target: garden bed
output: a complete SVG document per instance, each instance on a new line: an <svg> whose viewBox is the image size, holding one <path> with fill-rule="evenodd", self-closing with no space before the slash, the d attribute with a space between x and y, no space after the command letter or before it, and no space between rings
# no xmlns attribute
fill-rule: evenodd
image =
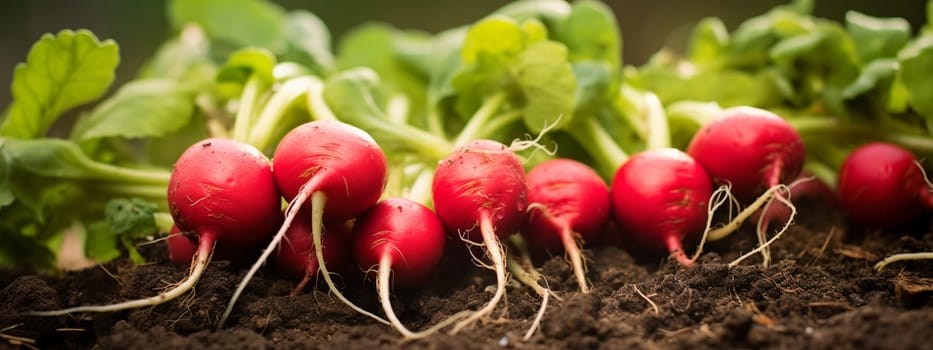
<svg viewBox="0 0 933 350"><path fill-rule="evenodd" d="M749 226L722 241L711 243L695 267L686 269L655 254L632 254L644 250L595 245L585 250L592 293L580 294L570 268L560 255L538 261L558 299L552 298L537 332L527 341L522 336L531 325L542 300L529 289L514 282L509 286L506 303L495 311L495 316L454 335L443 333L404 344L395 330L357 314L327 294L326 287L306 289L300 296L288 296L296 282L267 267L253 279L223 330L215 330L224 306L245 270L223 261L213 261L193 294L155 307L104 314L80 314L46 318L17 316L24 310L51 309L93 303L106 303L151 295L184 277L187 267L170 264L162 242L141 249L151 262L135 266L126 259L60 276L38 276L22 271L3 270L0 274L0 327L3 331L0 347L25 343L43 349L67 348L278 349L328 348L333 349L418 348L434 349L555 348L664 348L905 349L927 348L926 332L933 327L933 304L928 296L933 287L933 262L896 263L879 272L873 268L874 262L888 254L933 250L933 230L925 226L899 232L882 232L849 226L837 212L806 203L796 222L773 247L774 266L765 269L757 265L757 256L730 270L725 264L755 246L755 236ZM423 288L396 291L393 302L403 323L417 329L464 309L477 309L487 300L495 279L493 272L457 262L457 252L448 252L448 262ZM340 279L349 298L369 310L379 310L375 289L357 273L345 271Z"/></svg>

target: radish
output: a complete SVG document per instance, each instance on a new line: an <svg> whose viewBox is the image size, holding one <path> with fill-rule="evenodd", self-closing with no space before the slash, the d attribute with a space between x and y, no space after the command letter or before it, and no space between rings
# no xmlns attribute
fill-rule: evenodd
<svg viewBox="0 0 933 350"><path fill-rule="evenodd" d="M712 195L712 185L709 176L700 164L687 154L679 150L671 148L660 148L639 153L633 156L619 168L613 179L610 192L614 217L622 231L646 246L657 249L666 248L682 266L693 266L694 260L687 257L682 248L682 241L687 240L695 240L702 232L707 219L707 203Z"/></svg>
<svg viewBox="0 0 933 350"><path fill-rule="evenodd" d="M906 226L918 218L920 214L933 208L933 195L930 187L926 182L916 158L910 151L894 144L879 142L874 142L858 147L849 154L840 167L837 188L838 196L844 211L848 214L849 220L858 224L885 229L892 229Z"/></svg>
<svg viewBox="0 0 933 350"><path fill-rule="evenodd" d="M298 219L292 222L285 234L284 241L274 255L274 261L277 267L287 275L301 280L292 291L291 296L298 295L318 272L318 262L314 254L314 246L312 240L311 217L303 212L299 214ZM322 236L323 250L323 256L329 270L343 270L350 262L349 226L345 223L339 222L325 225L325 232L330 233Z"/></svg>
<svg viewBox="0 0 933 350"><path fill-rule="evenodd" d="M528 200L530 204L521 232L531 250L546 251L563 249L569 256L580 289L584 294L589 291L585 278L583 260L578 241L589 242L595 239L605 228L609 221L610 209L609 188L599 175L589 166L572 159L558 158L539 163L527 174Z"/></svg>
<svg viewBox="0 0 933 350"><path fill-rule="evenodd" d="M805 152L801 137L791 125L779 116L766 110L749 107L735 107L724 110L720 117L703 126L694 136L687 149L687 153L703 166L716 184L730 184L732 192L740 201L746 203L752 201L767 189L783 183L785 184L796 178L802 170Z"/></svg>
<svg viewBox="0 0 933 350"><path fill-rule="evenodd" d="M851 221L863 225L885 229L894 229L904 227L915 222L924 214L928 214L933 208L933 187L926 178L923 170L913 153L898 145L882 142L873 142L858 147L847 156L840 167L837 186L837 192L841 205ZM908 260L933 259L933 252L893 254L875 264L875 269L880 270L894 262Z"/></svg>
<svg viewBox="0 0 933 350"><path fill-rule="evenodd" d="M455 333L464 327L491 313L504 295L506 282L505 250L500 240L516 232L523 220L527 204L527 188L524 169L520 161L511 148L493 140L474 140L456 148L451 155L440 162L436 170L432 188L435 210L448 233L457 235L469 244L484 246L486 254L492 262L497 278L497 285L495 293L485 306L457 324L450 332Z"/></svg>
<svg viewBox="0 0 933 350"><path fill-rule="evenodd" d="M789 185L790 193L789 201L793 203L808 199L833 207L838 205L835 192L828 184L817 178L812 174L805 170ZM791 208L780 203L774 203L754 213L752 218L760 223L770 222L775 221L786 222L791 219Z"/></svg>
<svg viewBox="0 0 933 350"><path fill-rule="evenodd" d="M431 334L440 327L436 326L421 332L412 332L402 324L396 315L390 303L390 287L408 287L423 283L429 274L437 268L443 254L445 242L444 226L435 213L423 205L411 200L399 198L390 198L381 201L357 218L353 229L354 235L354 255L360 267L371 274L376 274L377 290L383 309L392 325L406 338L411 339L423 337Z"/></svg>
<svg viewBox="0 0 933 350"><path fill-rule="evenodd" d="M169 259L172 263L180 265L185 264L190 264L198 248L197 243L179 230L177 225L173 225L167 238L166 241Z"/></svg>
<svg viewBox="0 0 933 350"><path fill-rule="evenodd" d="M169 258L172 263L180 265L190 264L196 253L198 248L197 237L189 233L182 232L178 229L177 225L173 225L166 240ZM254 247L238 247L225 245L224 242L218 242L215 246L211 258L212 261L226 260L238 266L253 258L259 254L254 254Z"/></svg>
<svg viewBox="0 0 933 350"><path fill-rule="evenodd" d="M717 185L731 185L732 194L742 203L752 202L756 197L768 200L758 201L748 207L749 212L756 212L758 206L765 205L775 196L784 198L778 187L796 178L802 170L805 154L803 142L798 132L785 120L772 112L751 107L733 107L723 111L719 117L706 124L695 134L688 147L687 153L703 166ZM758 240L764 248L762 252L764 266L770 265L770 250L764 245L768 223L763 221L758 224ZM719 239L734 231L748 215L740 214L733 224L727 225L728 230L720 230L714 235L710 234L710 239ZM777 235L783 233L782 229Z"/></svg>
<svg viewBox="0 0 933 350"><path fill-rule="evenodd" d="M281 140L275 150L273 158L275 181L289 203L284 222L263 253L241 281L221 318L219 325L223 325L238 297L249 281L279 244L298 213L302 212L302 205L310 198L312 239L318 265L326 283L334 295L351 308L380 322L388 324L386 320L360 308L344 297L334 284L324 260L322 245L323 222L339 222L353 218L375 204L381 196L387 181L387 161L385 155L369 134L362 130L346 123L329 120L318 120L303 124L289 131Z"/></svg>
<svg viewBox="0 0 933 350"><path fill-rule="evenodd" d="M212 138L190 146L177 160L168 185L168 205L175 223L181 231L196 233L199 242L189 276L171 289L156 296L109 305L83 306L54 311L31 312L30 315L45 316L61 315L76 312L108 312L161 304L182 295L194 287L209 263L216 242L238 247L249 247L265 240L279 220L281 198L272 173L272 166L268 159L253 146L232 140Z"/></svg>

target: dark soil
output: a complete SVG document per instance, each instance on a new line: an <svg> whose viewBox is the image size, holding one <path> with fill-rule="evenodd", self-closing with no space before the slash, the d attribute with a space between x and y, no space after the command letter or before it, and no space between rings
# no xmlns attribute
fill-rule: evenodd
<svg viewBox="0 0 933 350"><path fill-rule="evenodd" d="M933 229L928 225L897 232L881 232L852 227L834 212L811 205L802 209L796 223L773 247L774 266L762 269L756 256L731 269L725 264L755 246L754 233L748 227L721 241L712 243L694 268L685 269L659 255L643 254L644 250L604 246L586 247L588 276L593 288L591 294L576 293L577 285L563 257L542 258L537 264L558 297L551 300L538 332L528 341L522 339L542 301L530 289L513 282L508 288L507 301L491 318L453 335L444 333L403 344L394 330L351 311L319 287L294 297L288 296L296 282L266 267L250 284L223 330L215 330L218 320L244 269L222 261L213 262L193 294L155 307L105 314L77 314L59 317L25 317L17 314L26 310L44 310L149 296L184 277L188 267L170 265L161 243L142 249L152 262L138 267L125 260L60 276L42 276L23 271L0 270L0 347L131 349L375 349L379 348L476 349L514 348L525 349L666 349L670 348L709 349L744 348L817 349L930 349L929 331L933 328L933 261L898 262L879 272L872 267L879 258L895 253L933 251ZM461 310L479 308L490 296L495 274L466 263L455 263L461 256L450 252L446 265L422 288L396 291L393 303L403 322L414 330L429 325ZM381 314L374 288L358 273L344 273L341 281L349 298L368 310Z"/></svg>

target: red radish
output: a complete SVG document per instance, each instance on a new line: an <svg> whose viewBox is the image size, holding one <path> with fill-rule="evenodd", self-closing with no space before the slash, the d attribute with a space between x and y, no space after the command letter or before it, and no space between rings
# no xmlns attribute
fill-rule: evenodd
<svg viewBox="0 0 933 350"><path fill-rule="evenodd" d="M798 202L802 200L809 199L834 207L838 205L835 192L829 185L815 177L810 173L806 171L802 171L798 178L791 183L789 200L793 203ZM777 221L781 222L785 222L791 219L791 209L782 203L778 202L765 207L761 210L755 213L752 218L762 223Z"/></svg>
<svg viewBox="0 0 933 350"><path fill-rule="evenodd" d="M915 156L908 150L890 143L876 142L858 147L849 154L841 166L838 179L837 192L842 206L851 221L863 225L885 229L902 227L911 223L918 218L920 214L933 208L933 195L930 187L926 182Z"/></svg>
<svg viewBox="0 0 933 350"><path fill-rule="evenodd" d="M318 272L318 262L314 255L312 237L310 214L301 213L296 221L292 222L285 234L284 241L274 255L276 266L286 274L301 279L292 292L292 296L297 295ZM327 224L324 231L328 234L322 236L324 258L329 270L342 271L350 262L350 247L349 240L351 235L347 223L340 222Z"/></svg>
<svg viewBox="0 0 933 350"><path fill-rule="evenodd" d="M188 277L173 288L153 297L108 305L76 307L57 311L35 312L31 315L51 316L79 312L107 312L160 304L173 299L192 289L208 265L215 243L220 242L234 246L245 247L264 241L279 221L281 198L273 177L271 164L268 159L253 146L232 140L212 138L190 146L177 160L168 185L168 203L171 215L181 231L196 233L200 242Z"/></svg>
<svg viewBox="0 0 933 350"><path fill-rule="evenodd" d="M707 220L707 203L712 194L712 185L709 176L700 164L687 154L672 148L661 148L642 152L633 156L619 168L612 182L611 195L614 216L622 231L638 241L656 249L666 248L683 266L692 266L693 261L687 257L682 248L682 241L697 239L702 232Z"/></svg>
<svg viewBox="0 0 933 350"><path fill-rule="evenodd" d="M776 114L760 109L749 107L734 107L723 111L720 117L705 125L695 134L688 147L687 153L703 166L716 184L731 184L732 193L742 202L750 202L766 190L779 184L785 184L796 178L802 170L805 152L801 137L789 123Z"/></svg>
<svg viewBox="0 0 933 350"><path fill-rule="evenodd" d="M723 111L721 116L704 126L695 134L686 152L706 169L716 185L730 184L733 195L741 202L746 203L752 202L755 198L770 199L776 196L781 197L779 202L785 202L782 192L777 190L781 186L796 178L802 170L805 154L803 142L798 132L785 120L772 112L751 107L733 107ZM762 246L763 265L767 267L770 263L770 249L765 245L769 216L760 222L757 230L759 241ZM739 224L729 224L730 230L720 230L711 239L724 237L739 227ZM757 206L764 205L767 201L761 200L749 205L748 210L757 211ZM741 214L734 222L741 223L747 215Z"/></svg>
<svg viewBox="0 0 933 350"><path fill-rule="evenodd" d="M610 209L609 188L599 175L589 166L572 159L559 158L543 162L534 167L526 176L528 189L528 212L521 233L530 249L541 251L553 251L563 249L569 256L581 291L587 293L589 289L585 279L582 255L576 239L586 243L596 239L608 224Z"/></svg>
<svg viewBox="0 0 933 350"><path fill-rule="evenodd" d="M386 320L360 308L344 297L333 283L324 260L322 245L323 222L339 222L355 217L376 203L382 194L387 180L387 160L382 151L369 134L362 130L346 123L329 120L318 120L303 124L291 130L281 139L274 153L273 164L276 182L289 203L283 224L266 249L240 283L229 302L220 322L222 326L241 292L249 281L280 243L286 232L306 201L310 198L312 239L318 265L326 283L334 295L351 308L380 322L388 324Z"/></svg>
<svg viewBox="0 0 933 350"><path fill-rule="evenodd" d="M173 225L169 235L166 240L169 255L169 259L172 263L180 265L190 264L198 249L197 237L190 233L181 232L177 227L177 225ZM225 242L218 242L215 246L214 250L211 256L211 261L226 260L231 262L235 265L240 265L258 255L258 250L253 247L239 247L226 245Z"/></svg>
<svg viewBox="0 0 933 350"><path fill-rule="evenodd" d="M512 149L498 142L490 140L475 140L455 149L453 153L440 162L436 170L432 189L435 208L448 233L458 235L470 244L482 245L493 264L497 279L497 287L494 295L485 306L457 324L450 332L455 333L480 318L491 313L504 295L506 282L505 252L500 240L516 232L523 220L527 204L527 189L524 168Z"/></svg>
<svg viewBox="0 0 933 350"><path fill-rule="evenodd" d="M173 225L166 240L169 258L172 263L180 265L185 264L190 264L198 248L197 243L179 230L177 225Z"/></svg>
<svg viewBox="0 0 933 350"><path fill-rule="evenodd" d="M407 287L423 283L427 276L437 268L444 250L445 238L444 227L437 215L425 206L411 200L398 198L390 198L379 202L359 217L354 226L354 255L360 267L371 273L375 272L377 279L377 289L383 309L393 326L406 338L419 338L433 333L431 329L416 333L409 330L399 321L390 303L390 284L399 287Z"/></svg>

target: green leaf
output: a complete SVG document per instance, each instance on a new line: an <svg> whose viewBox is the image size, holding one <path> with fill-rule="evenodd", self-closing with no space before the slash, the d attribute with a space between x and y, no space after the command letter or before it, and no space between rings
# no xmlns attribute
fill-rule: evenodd
<svg viewBox="0 0 933 350"><path fill-rule="evenodd" d="M169 3L168 13L173 27L181 28L190 23L195 23L201 26L211 37L231 44L236 48L253 46L267 48L274 52L282 52L286 46L283 30L284 11L279 7L271 2L259 0L174 0Z"/></svg>
<svg viewBox="0 0 933 350"><path fill-rule="evenodd" d="M886 82L890 82L897 72L899 68L897 60L892 58L881 58L871 62L863 68L858 78L845 88L842 92L843 99L851 99L873 90L880 85L884 86Z"/></svg>
<svg viewBox="0 0 933 350"><path fill-rule="evenodd" d="M395 43L403 34L392 27L381 23L370 23L357 28L345 35L339 44L337 64L340 70L344 70L362 67L367 67L375 71L380 79L380 84L375 85L381 96L388 97L401 93L409 99L413 108L412 114L423 114L425 104L427 83L426 78L409 65L402 61L398 53Z"/></svg>
<svg viewBox="0 0 933 350"><path fill-rule="evenodd" d="M277 62L276 56L270 51L266 49L257 47L242 49L232 54L228 57L227 61L218 73L217 80L221 82L226 82L245 83L251 75L256 74L268 82L274 79L273 71Z"/></svg>
<svg viewBox="0 0 933 350"><path fill-rule="evenodd" d="M93 101L103 95L114 79L114 72L120 61L117 44L110 40L100 42L94 34L86 30L63 30L56 35L46 34L31 48L25 63L20 64L15 68L12 87L13 102L0 129L0 135L15 138L34 138L43 136L55 120L71 108Z"/></svg>
<svg viewBox="0 0 933 350"><path fill-rule="evenodd" d="M160 46L153 57L146 62L138 75L140 79L162 78L171 79L194 86L201 87L212 83L217 72L217 68L211 59L209 53L209 41L201 28L195 24L183 28L179 35L167 41Z"/></svg>
<svg viewBox="0 0 933 350"><path fill-rule="evenodd" d="M56 139L22 140L7 139L2 141L2 150L14 168L22 170L34 175L61 178L70 178L74 179L85 178L90 174L94 174L93 161L87 157L75 143L65 140Z"/></svg>
<svg viewBox="0 0 933 350"><path fill-rule="evenodd" d="M896 57L897 52L907 44L911 37L910 24L904 18L879 18L870 16L854 11L847 11L846 16L846 27L854 42L859 56L863 63L867 63L879 58Z"/></svg>
<svg viewBox="0 0 933 350"><path fill-rule="evenodd" d="M254 76L262 82L271 83L274 79L274 70L277 60L274 54L270 51L263 48L245 48L234 53L229 56L226 63L221 68L216 75L217 88L221 95L230 98L235 98L240 97L242 91L248 80Z"/></svg>
<svg viewBox="0 0 933 350"><path fill-rule="evenodd" d="M530 19L538 19L550 22L557 22L571 13L571 7L565 0L521 0L519 1L513 1L494 11L494 14L510 17L518 21Z"/></svg>
<svg viewBox="0 0 933 350"><path fill-rule="evenodd" d="M105 219L89 224L86 231L85 248L85 254L90 258L99 262L106 262L119 257L122 253L121 248L126 249L133 262L140 263L145 262L135 248L134 243L154 235L159 231L154 217L157 207L153 204L138 198L127 199L123 198L115 198L108 201L104 209Z"/></svg>
<svg viewBox="0 0 933 350"><path fill-rule="evenodd" d="M5 152L0 149L0 209L12 203L16 199L10 188L11 184L10 179L11 166ZM1 144L0 147L4 147Z"/></svg>
<svg viewBox="0 0 933 350"><path fill-rule="evenodd" d="M153 216L157 209L156 205L138 198L124 199L126 198L116 198L109 201L106 205L104 213L111 230L118 236L127 239L134 240L144 238L158 232L154 216Z"/></svg>
<svg viewBox="0 0 933 350"><path fill-rule="evenodd" d="M898 56L898 60L901 68L899 76L904 85L909 92L911 107L921 114L928 117L933 117L933 80L929 79L929 72L933 72L933 35L925 35L916 39L901 51Z"/></svg>
<svg viewBox="0 0 933 350"><path fill-rule="evenodd" d="M561 115L559 128L570 122L574 104L573 99L576 83L565 46L559 42L546 40L545 29L537 20L529 20L520 24L510 18L499 16L493 16L482 20L469 29L461 53L462 65L450 82L457 94L457 108L461 115L470 115L491 96L506 92L516 107L522 110L525 123L533 132L540 132L545 123L552 125Z"/></svg>
<svg viewBox="0 0 933 350"><path fill-rule="evenodd" d="M284 36L288 49L283 57L285 59L291 59L306 65L319 74L323 75L331 71L334 65L334 56L331 50L331 35L325 23L318 17L310 12L302 10L289 12L284 21Z"/></svg>
<svg viewBox="0 0 933 350"><path fill-rule="evenodd" d="M593 115L599 108L603 107L612 94L613 85L617 83L619 79L613 72L613 68L610 64L603 62L587 61L572 63L572 68L576 83L576 87L573 100L575 104L573 113L576 115Z"/></svg>
<svg viewBox="0 0 933 350"><path fill-rule="evenodd" d="M109 223L105 220L100 220L89 224L85 229L84 252L86 257L94 261L103 263L114 260L122 255L122 251L118 245L118 239L110 227Z"/></svg>
<svg viewBox="0 0 933 350"><path fill-rule="evenodd" d="M526 126L534 133L539 133L547 126L552 126L556 129L560 129L571 121L571 117L574 107L574 96L576 88L576 80L572 67L567 61L567 52L565 47L555 42L546 42L542 41L531 44L518 58L511 72L515 76L525 101L524 114L523 118Z"/></svg>
<svg viewBox="0 0 933 350"><path fill-rule="evenodd" d="M729 39L729 35L724 23L719 18L713 17L708 17L701 20L692 31L688 44L687 53L689 60L698 65L705 66L713 66L719 64L725 52Z"/></svg>
<svg viewBox="0 0 933 350"><path fill-rule="evenodd" d="M684 100L711 102L716 102L724 106L737 106L741 105L760 106L770 106L776 104L781 98L780 93L772 81L766 74L751 74L737 70L703 71L692 74L686 74L671 67L657 66L635 72L627 72L626 78L629 83L642 89L654 92L665 105Z"/></svg>
<svg viewBox="0 0 933 350"><path fill-rule="evenodd" d="M506 64L515 57L525 48L527 36L518 23L510 18L498 16L492 16L478 22L470 28L464 41L461 56L464 64L491 65L502 65Z"/></svg>
<svg viewBox="0 0 933 350"><path fill-rule="evenodd" d="M364 67L343 71L328 78L325 84L323 95L325 100L339 120L356 126L367 131L384 149L405 149L417 152L429 159L439 160L449 154L451 147L446 140L405 123L396 122L386 117L385 113L377 104L375 94L380 83L379 77L374 70Z"/></svg>
<svg viewBox="0 0 933 350"><path fill-rule="evenodd" d="M575 1L571 14L557 24L554 34L554 38L564 44L569 52L568 59L572 62L587 61L591 60L605 62L611 65L614 73L619 71L622 62L621 58L622 52L622 36L615 15L607 5L601 2L590 0Z"/></svg>
<svg viewBox="0 0 933 350"><path fill-rule="evenodd" d="M194 103L195 91L173 80L163 79L134 80L126 84L112 97L102 103L76 125L71 138L78 140L86 140L107 137L138 138L163 136L178 130L188 124L194 111Z"/></svg>

